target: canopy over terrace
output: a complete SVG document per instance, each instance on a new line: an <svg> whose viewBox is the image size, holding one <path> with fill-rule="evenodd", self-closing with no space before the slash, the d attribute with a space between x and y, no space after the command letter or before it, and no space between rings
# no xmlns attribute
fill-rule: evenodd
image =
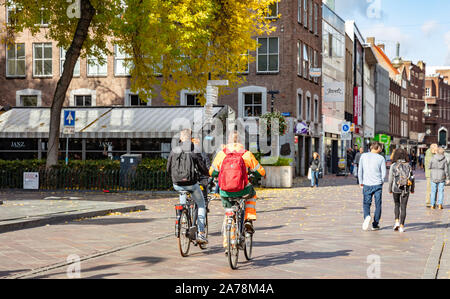
<svg viewBox="0 0 450 299"><path fill-rule="evenodd" d="M117 154L128 152L148 152L167 151L167 144L182 126L192 126L194 131L201 130L205 112L203 107L173 106L164 107L65 107L61 113L61 138L60 150L64 149L65 137L70 137L69 146L69 151L74 152L79 151L81 157L86 158L86 149L101 152L103 148L96 148L88 143L94 140L98 144L105 141L109 142L106 147L111 146L110 142L114 141L112 145ZM36 153L36 157L41 158L46 151L45 143L49 135L50 107L15 107L5 112L0 115L0 152L6 153L10 151L19 152L23 151ZM70 135L63 134L64 120L64 110L75 110L75 133ZM212 115L216 117L228 115L229 110L228 106L214 106ZM143 141L150 139L158 140L144 145ZM72 142L79 142L79 148L74 145L71 151ZM133 143L141 143L134 147ZM194 122L201 122L194 126ZM156 141L162 145L156 145Z"/></svg>

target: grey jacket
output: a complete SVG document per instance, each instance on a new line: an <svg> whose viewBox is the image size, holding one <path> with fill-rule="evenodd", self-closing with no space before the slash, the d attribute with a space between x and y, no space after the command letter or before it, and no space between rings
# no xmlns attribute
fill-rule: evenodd
<svg viewBox="0 0 450 299"><path fill-rule="evenodd" d="M400 160L391 165L389 173L389 192L392 193L403 193L403 191L406 191L407 193L412 192L414 192L415 186L415 180L413 172L411 167L407 162L403 160ZM395 179L394 174L394 170L400 163L404 163L409 167L410 171L410 179L412 183L412 185L407 187L406 190L401 190L394 182Z"/></svg>
<svg viewBox="0 0 450 299"><path fill-rule="evenodd" d="M439 183L444 182L449 178L447 161L444 155L441 155L438 154L434 155L429 164L430 176L431 181L435 183Z"/></svg>

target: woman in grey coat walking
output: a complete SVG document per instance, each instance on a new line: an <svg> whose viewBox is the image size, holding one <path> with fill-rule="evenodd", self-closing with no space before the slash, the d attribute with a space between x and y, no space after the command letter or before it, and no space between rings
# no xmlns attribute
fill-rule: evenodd
<svg viewBox="0 0 450 299"><path fill-rule="evenodd" d="M439 148L436 155L434 155L430 162L429 167L430 172L431 188L431 209L435 209L437 191L439 192L437 205L439 209L443 209L444 189L446 181L448 182L449 177L448 170L448 166L447 161L444 155L444 148Z"/></svg>

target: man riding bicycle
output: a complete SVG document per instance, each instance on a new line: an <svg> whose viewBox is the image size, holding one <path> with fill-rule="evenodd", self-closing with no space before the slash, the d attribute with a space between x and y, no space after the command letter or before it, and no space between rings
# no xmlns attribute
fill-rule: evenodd
<svg viewBox="0 0 450 299"><path fill-rule="evenodd" d="M167 164L167 171L172 179L174 189L180 193L180 204L186 204L186 194L181 191L190 192L198 207L198 218L197 223L199 232L197 242L200 244L206 244L208 241L205 235L205 216L206 212L205 205L205 200L203 196L202 191L198 183L200 175L208 176L208 170L203 161L201 154L194 152L194 146L191 141L191 129L185 129L180 132L179 144L170 153Z"/></svg>
<svg viewBox="0 0 450 299"><path fill-rule="evenodd" d="M252 185L248 180L249 171L257 177L261 177L265 176L265 171L250 151L245 150L244 146L239 141L239 134L236 130L229 135L228 144L216 155L208 173L213 177L219 177L219 193L221 198L222 204L224 208L231 208L233 204L231 200L237 198L247 198L244 218L245 224L245 228L252 233L254 232L252 221L256 220L256 193ZM224 248L227 244L226 237L224 234Z"/></svg>

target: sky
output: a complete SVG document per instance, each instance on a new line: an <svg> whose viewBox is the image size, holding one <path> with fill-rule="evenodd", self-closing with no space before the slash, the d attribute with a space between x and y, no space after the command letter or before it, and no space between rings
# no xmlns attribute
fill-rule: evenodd
<svg viewBox="0 0 450 299"><path fill-rule="evenodd" d="M335 0L335 11L343 20L355 20L356 24L364 38L375 37L376 44L383 42L386 46L386 52L391 61L396 55L396 42L400 42L400 55L403 60L410 60L416 63L420 60L424 61L427 66L450 66L450 0L339 0Z"/></svg>

